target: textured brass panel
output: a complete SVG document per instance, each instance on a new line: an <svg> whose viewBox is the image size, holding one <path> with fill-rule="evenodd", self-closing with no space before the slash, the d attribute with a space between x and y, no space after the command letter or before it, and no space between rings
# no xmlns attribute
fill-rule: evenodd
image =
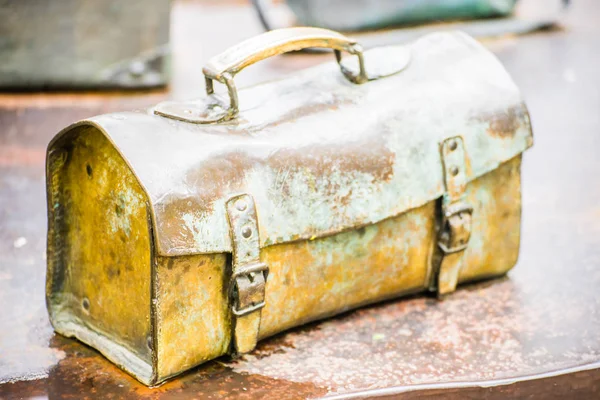
<svg viewBox="0 0 600 400"><path fill-rule="evenodd" d="M522 157L518 156L501 166L493 172L485 175L467 185L466 196L466 201L474 207L472 222L472 232L468 247L465 251L463 266L459 276L459 282L471 281L504 274L516 264L519 252L521 217L521 185L520 170Z"/></svg>
<svg viewBox="0 0 600 400"><path fill-rule="evenodd" d="M412 293L425 291L435 272L431 271L432 255L436 241L436 202L432 201L419 208L370 226L318 239L270 246L262 249L261 260L269 266L266 294L266 305L262 311L260 339L311 321L340 313L367 304ZM158 258L158 339L159 381L206 361L227 353L231 341L230 312L227 296L230 256L223 254ZM520 156L467 185L466 198L474 207L474 232L465 254L465 265L459 277L460 282L505 274L516 263L519 249L520 213Z"/></svg>
<svg viewBox="0 0 600 400"><path fill-rule="evenodd" d="M82 128L63 137L54 146L48 157L49 228L48 249L48 281L47 286L48 306L52 321L57 331L69 336L75 336L88 343L102 340L89 331L105 336L123 349L113 349L107 344L99 345L102 352L117 363L125 363L121 358L130 356L128 352L150 364L150 351L148 340L150 333L151 259L152 255L146 199L132 172L107 139L98 131L92 128Z"/></svg>

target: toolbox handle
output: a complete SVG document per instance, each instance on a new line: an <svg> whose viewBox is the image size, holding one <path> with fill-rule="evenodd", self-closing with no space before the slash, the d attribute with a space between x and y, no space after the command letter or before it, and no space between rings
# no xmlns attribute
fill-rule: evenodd
<svg viewBox="0 0 600 400"><path fill-rule="evenodd" d="M206 90L209 95L214 93L213 81L216 80L226 85L230 99L230 106L226 113L213 122L227 121L235 117L239 111L238 95L233 79L236 74L246 67L264 59L287 52L296 51L307 48L330 48L334 50L335 56L343 74L350 81L357 84L362 84L369 80L366 72L362 47L356 41L336 32L327 29L308 27L295 27L275 30L256 36L240 43L228 49L222 53L210 59L203 69L206 82ZM359 73L353 72L341 64L341 51L357 56L359 64Z"/></svg>

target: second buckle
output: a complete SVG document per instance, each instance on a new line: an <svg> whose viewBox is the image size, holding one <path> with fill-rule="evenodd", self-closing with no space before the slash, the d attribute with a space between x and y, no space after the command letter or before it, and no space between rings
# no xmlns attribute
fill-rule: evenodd
<svg viewBox="0 0 600 400"><path fill-rule="evenodd" d="M463 202L451 204L444 208L443 213L443 219L441 233L438 241L438 245L445 254L450 254L465 250L468 244L470 238L473 207Z"/></svg>
<svg viewBox="0 0 600 400"><path fill-rule="evenodd" d="M230 286L230 295L232 299L232 311L234 315L240 317L261 309L265 304L265 288L268 271L268 266L264 263L256 263L242 268L233 275Z"/></svg>

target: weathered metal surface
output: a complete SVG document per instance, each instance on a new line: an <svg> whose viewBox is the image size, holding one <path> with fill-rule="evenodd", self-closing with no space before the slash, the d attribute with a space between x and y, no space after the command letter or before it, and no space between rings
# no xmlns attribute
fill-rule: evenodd
<svg viewBox="0 0 600 400"><path fill-rule="evenodd" d="M51 320L58 331L79 337L90 345L104 350L104 354L119 365L130 365L144 379L151 379L151 320L151 289L153 273L151 267L153 253L148 222L148 207L145 196L130 169L122 162L116 150L95 130L88 128L87 132L73 132L61 138L61 142L48 155L49 174L47 181L50 219L47 248L48 263L55 268L48 268L46 289Z"/></svg>
<svg viewBox="0 0 600 400"><path fill-rule="evenodd" d="M440 293L447 293L464 280L458 264L448 269L450 260L464 262L470 279L501 275L515 264L518 253L520 216L519 154L533 143L528 116L517 89L499 63L475 41L459 33L433 35L410 46L412 64L403 73L359 85L348 84L328 64L294 78L251 88L242 93L255 100L236 119L222 123L199 126L146 113L109 114L81 122L62 131L49 145L47 167L49 224L47 297L51 320L56 331L90 344L147 385L154 385L195 365L230 352L249 352L258 339L319 318L400 295L428 290L436 276L438 216L435 203L444 192L453 193L453 186L444 182L440 142L459 133L461 164L448 167L460 176L467 203L473 205L476 221L469 248L441 259L440 282L448 280L447 269L454 270L452 289L440 284ZM237 292L221 281L241 272L240 262L261 250L261 258L270 270L264 309L265 276L254 282L245 273L235 278ZM236 207L226 201L242 192L251 200L256 219L234 229ZM212 75L230 74L254 54L238 57L227 52ZM279 37L312 42L329 36L323 33L300 29ZM258 48L256 58L275 50L271 39L258 38L247 45ZM406 48L390 49L366 59L367 64L378 64L377 56L404 58ZM201 255L195 260L161 258L233 251L233 268L227 258ZM173 241L172 235L187 241L166 251L159 244ZM162 282L162 267L174 270L174 281ZM179 277L183 262L199 278ZM198 346L181 346L183 341L197 341L199 331L207 338ZM488 237L499 225L507 232L499 238ZM317 90L333 102L314 101ZM168 206L163 198L178 198ZM404 89L398 100L395 87ZM497 186L506 190L499 197ZM155 166L162 172L154 177Z"/></svg>
<svg viewBox="0 0 600 400"><path fill-rule="evenodd" d="M598 148L597 94L599 58L588 50L598 44L596 17L599 11L597 2L576 2L570 19L577 23L566 33L551 33L491 44L524 91L538 134L535 149L528 153L523 166L524 196L523 244L518 266L506 280L459 289L456 295L441 303L422 297L372 307L263 341L256 352L233 364L210 363L156 389L145 388L88 347L53 334L44 309L45 195L43 166L45 145L54 133L70 121L118 108L129 109L157 102L156 94L147 97L82 95L0 96L0 235L0 302L6 305L0 311L0 398L47 398L301 398L366 391L371 396L393 395L402 398L504 398L508 396L595 399L598 393L600 353L598 307L598 205L600 194L590 179L600 173L596 152ZM208 10L187 1L182 23L174 24L190 39L206 35L232 14L241 27L252 16L244 10ZM328 57L305 58L295 55L258 65L242 78L253 82L269 74L279 74ZM181 97L192 97L203 84L193 69L185 79L196 80L197 86L175 85ZM232 33L214 48L215 52L239 39ZM179 83L186 70L177 66ZM190 50L197 44L191 39Z"/></svg>
<svg viewBox="0 0 600 400"><path fill-rule="evenodd" d="M398 75L361 85L346 83L335 64L327 64L285 80L252 87L239 92L242 108L239 119L227 123L197 126L152 115L152 110L94 117L83 123L96 126L106 134L129 163L147 192L154 210L156 244L161 256L232 251L224 203L228 193L252 193L258 207L261 246L320 236L374 223L427 203L443 194L443 176L438 144L443 138L459 134L464 138L470 161L469 180L475 179L525 150L532 144L529 118L516 87L497 60L476 42L460 34L436 34L416 42L411 49L411 66ZM507 127L505 134L499 134L494 126ZM390 49L380 57L393 57L394 49ZM397 53L404 58L401 47Z"/></svg>
<svg viewBox="0 0 600 400"><path fill-rule="evenodd" d="M269 267L265 306L263 310L259 337L265 338L287 329L370 303L426 290L432 277L429 264L432 251L437 244L437 239L434 220L435 202L430 203L409 213L361 229L307 242L298 242L267 247L263 249L261 258ZM160 376L168 376L226 353L231 341L229 302L227 296L227 258L202 255L181 258L160 257L158 267L159 278L158 311L160 329L158 338L159 360ZM464 267L459 278L460 282L504 274L516 261L519 243L520 203L520 183L519 176L520 158L516 158L493 172L475 181L470 185L466 198L475 205L478 223L473 234L473 243L465 253ZM198 332L203 332L203 340L198 340Z"/></svg>
<svg viewBox="0 0 600 400"><path fill-rule="evenodd" d="M24 0L20 1L2 0L0 4L0 60L0 88L19 89L117 87L153 87L167 84L168 77L170 0L135 1L105 0L101 1L61 0Z"/></svg>
<svg viewBox="0 0 600 400"><path fill-rule="evenodd" d="M252 196L245 194L232 196L226 203L231 235L233 239L233 251L231 255L231 275L229 279L228 292L231 315L231 354L242 354L251 351L256 347L261 321L262 309L265 304L265 288L269 270L268 265L260 260L260 248L258 236L257 211Z"/></svg>
<svg viewBox="0 0 600 400"><path fill-rule="evenodd" d="M50 254L57 254L56 270L72 279L50 276L49 305L54 326L61 333L74 336L95 347L116 363L145 381L151 381L153 368L157 369L154 376L161 380L200 363L227 353L231 341L227 259L224 255L201 255L190 257L159 257L154 274L150 272L148 229L144 201L132 201L143 194L123 162L118 162L115 151L99 132L91 130L69 143L71 151L67 153L58 146L55 154L69 160L68 172L63 172L62 194L52 198L59 206L51 211L61 214L62 221L55 221L55 228L76 225L81 227L50 235L61 239L62 243L49 242ZM262 260L270 267L266 304L260 328L260 337L266 337L295 326L376 301L426 289L431 278L429 259L437 241L434 224L435 202L409 213L362 229L307 242L299 242L263 248ZM502 274L515 263L518 252L520 212L519 157L469 184L466 198L476 209L478 223L466 254L460 281ZM150 335L150 279L156 272L156 291L156 337ZM78 193L86 193L93 203L80 201L81 207L99 217L90 224L77 223L83 212L73 205ZM70 250L67 258L52 250L56 245ZM149 348L156 348L156 361L151 360ZM120 184L105 178L118 175ZM82 235L82 229L92 229L91 233ZM94 156L88 154L91 148L98 150ZM109 196L95 196L103 192L110 192ZM130 201L126 204L122 201L126 195ZM197 340L200 331L204 340Z"/></svg>

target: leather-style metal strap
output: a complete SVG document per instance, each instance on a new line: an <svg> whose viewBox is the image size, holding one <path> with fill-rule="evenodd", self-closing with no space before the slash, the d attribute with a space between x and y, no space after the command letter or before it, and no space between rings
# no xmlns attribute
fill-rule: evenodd
<svg viewBox="0 0 600 400"><path fill-rule="evenodd" d="M232 314L232 355L250 352L256 347L261 319L261 310L265 303L265 290L268 268L266 264L260 262L259 234L256 209L253 198L247 194L242 194L231 198L227 201L226 206L232 241L232 272L229 290Z"/></svg>
<svg viewBox="0 0 600 400"><path fill-rule="evenodd" d="M459 274L463 264L463 256L468 244L471 235L472 215L473 208L463 200L467 182L464 144L461 137L454 137L445 140L441 145L441 156L443 161L445 186L446 190L442 199L442 223L438 239L438 246L442 254L437 281L437 292L439 297L452 292L456 289Z"/></svg>

